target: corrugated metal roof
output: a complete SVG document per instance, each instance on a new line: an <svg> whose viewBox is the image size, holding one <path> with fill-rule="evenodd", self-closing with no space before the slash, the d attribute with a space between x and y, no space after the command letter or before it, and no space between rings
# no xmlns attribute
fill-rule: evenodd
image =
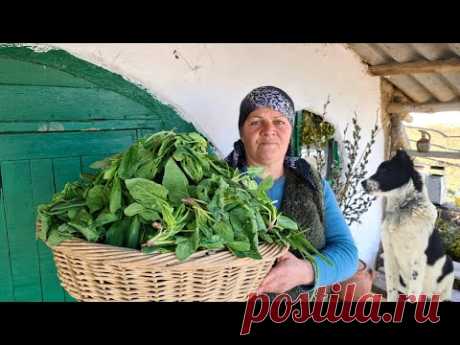
<svg viewBox="0 0 460 345"><path fill-rule="evenodd" d="M403 63L419 61L430 61L441 60L460 57L460 43L349 43L348 45L353 51L357 53L366 64L373 66L394 63ZM447 102L460 100L460 72L456 71L451 72L435 73L422 73L402 75L392 75L384 77L395 86L416 103L437 102Z"/></svg>

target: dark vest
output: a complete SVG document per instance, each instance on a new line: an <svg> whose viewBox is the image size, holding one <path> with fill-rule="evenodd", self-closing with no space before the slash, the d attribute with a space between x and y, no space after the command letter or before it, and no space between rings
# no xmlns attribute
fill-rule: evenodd
<svg viewBox="0 0 460 345"><path fill-rule="evenodd" d="M283 199L281 203L280 211L284 214L296 221L301 230L308 229L305 235L315 248L321 249L325 246L324 223L324 209L323 188L321 179L318 173L311 168L310 169L311 183L306 183L304 179L298 176L296 172L289 168L285 169L286 178Z"/></svg>
<svg viewBox="0 0 460 345"><path fill-rule="evenodd" d="M324 215L324 208L323 187L320 175L311 166L307 174L307 179L300 177L296 171L290 168L285 168L285 187L280 209L281 212L295 221L302 230L307 229L305 235L315 248L319 250L325 246ZM305 286L297 286L287 292L294 301L300 293L305 291L309 288ZM277 294L269 294L271 301ZM294 252L297 257L301 257L299 254ZM310 298L314 297L310 293Z"/></svg>

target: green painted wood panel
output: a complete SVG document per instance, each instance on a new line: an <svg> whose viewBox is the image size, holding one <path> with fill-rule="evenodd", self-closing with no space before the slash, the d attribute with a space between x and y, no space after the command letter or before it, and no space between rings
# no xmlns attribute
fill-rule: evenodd
<svg viewBox="0 0 460 345"><path fill-rule="evenodd" d="M42 160L33 160L30 162L32 183L33 207L32 211L35 219L37 206L43 203L49 203L55 191L53 171L53 161L50 159L44 159ZM37 241L39 259L42 294L43 301L64 301L64 290L61 286L58 277L52 253L48 247L41 241Z"/></svg>
<svg viewBox="0 0 460 345"><path fill-rule="evenodd" d="M138 136L139 138L143 138L148 136L158 131L154 130L148 129L139 129L138 132Z"/></svg>
<svg viewBox="0 0 460 345"><path fill-rule="evenodd" d="M139 138L145 137L159 131L160 130L168 129L170 130L174 130L179 133L181 132L185 132L196 131L195 126L194 128L193 124L181 121L176 122L172 121L171 120L168 124L161 128L160 127L144 126L139 129L138 130L138 134Z"/></svg>
<svg viewBox="0 0 460 345"><path fill-rule="evenodd" d="M293 153L293 154L298 156L301 154L302 142L303 119L303 112L301 111L297 111L296 114L295 124L294 125L292 138L291 142Z"/></svg>
<svg viewBox="0 0 460 345"><path fill-rule="evenodd" d="M12 133L35 132L51 132L74 131L90 131L113 130L129 129L148 128L157 131L163 128L163 124L160 120L153 118L146 119L142 119L110 120L82 121L42 121L24 122L22 121L0 122L0 133Z"/></svg>
<svg viewBox="0 0 460 345"><path fill-rule="evenodd" d="M127 130L123 131L78 132L65 133L41 134L31 134L27 135L15 134L10 134L0 135L0 160L40 159L54 157L60 157L88 155L95 154L93 155L105 154L108 150L118 152L127 148L129 144L135 140L137 135L135 130Z"/></svg>
<svg viewBox="0 0 460 345"><path fill-rule="evenodd" d="M0 57L7 59L26 62L38 65L43 65L50 69L61 71L85 80L105 90L109 90L145 107L149 110L148 114L154 114L160 116L162 120L167 119L176 122L182 121L175 109L168 105L162 103L142 87L130 82L120 75L116 74L78 58L65 51L58 49L54 49L44 52L38 52L32 49L25 47L10 45L0 45ZM34 75L30 75L31 84L33 84Z"/></svg>
<svg viewBox="0 0 460 345"><path fill-rule="evenodd" d="M0 301L11 301L14 299L13 284L12 276L11 271L10 252L7 231L6 220L4 210L3 189L4 188L0 187ZM0 178L1 176L1 165L0 167ZM2 182L0 179L0 183Z"/></svg>
<svg viewBox="0 0 460 345"><path fill-rule="evenodd" d="M19 161L15 162L2 162L2 169L3 184L6 220L8 229L8 235L12 273L14 285L14 301L42 301L42 296L39 260L37 249L37 242L35 238L33 206L32 185L30 166L30 161Z"/></svg>
<svg viewBox="0 0 460 345"><path fill-rule="evenodd" d="M0 85L0 118L4 121L11 121L25 119L31 121L99 119L123 118L126 117L135 118L136 115L143 116L148 116L152 113L146 108L140 104L121 95L109 90L99 89L89 89L65 87L35 86Z"/></svg>
<svg viewBox="0 0 460 345"><path fill-rule="evenodd" d="M57 275L51 252L45 245L35 239L34 227L36 214L36 207L41 203L50 201L54 192L62 190L65 183L79 179L81 171L88 171L88 167L92 162L101 159L125 149L136 139L136 131L120 131L116 132L69 133L52 133L36 135L35 145L40 147L41 153L49 158L63 153L55 147L67 146L66 157L59 157L52 159L42 159L14 161L4 161L1 166L2 170L5 195L5 205L6 219L0 225L6 223L9 237L8 245L3 251L4 255L10 255L11 262L5 260L7 268L10 263L12 270L12 276L9 280L14 286L14 295L8 291L8 285L5 281L2 299L6 300L33 301L70 301L75 300L61 288ZM67 143L82 141L86 146L77 150L68 150ZM30 146L18 143L16 156L30 152ZM97 154L92 154L94 146L101 146ZM30 135L22 136L24 140L30 139ZM2 233L6 238L6 230ZM123 140L108 140L116 138ZM82 139L81 134L85 135Z"/></svg>
<svg viewBox="0 0 460 345"><path fill-rule="evenodd" d="M78 180L81 172L81 168L80 157L69 157L67 158L58 158L53 160L53 168L55 189L57 193L62 190L67 182Z"/></svg>
<svg viewBox="0 0 460 345"><path fill-rule="evenodd" d="M79 178L81 171L81 166L80 157L71 157L69 158L58 158L53 160L53 169L55 189L57 193L62 190L67 182L75 181ZM76 300L66 292L64 292L65 297L65 301L74 301Z"/></svg>
<svg viewBox="0 0 460 345"><path fill-rule="evenodd" d="M97 86L90 82L72 75L47 66L28 62L15 60L7 58L0 58L0 84L30 85L53 86L79 87L86 88L93 88Z"/></svg>
<svg viewBox="0 0 460 345"><path fill-rule="evenodd" d="M194 129L192 125L182 120L174 108L161 102L141 86L133 84L121 76L77 58L64 51L55 49L45 52L38 52L25 47L0 45L0 168L3 174L4 186L0 201L0 300L38 301L74 300L60 288L50 250L36 239L34 225L37 204L51 200L52 192L61 191L65 183L77 179L81 171L88 171L88 166L94 161L125 149L138 137L164 129L175 129L180 132Z"/></svg>

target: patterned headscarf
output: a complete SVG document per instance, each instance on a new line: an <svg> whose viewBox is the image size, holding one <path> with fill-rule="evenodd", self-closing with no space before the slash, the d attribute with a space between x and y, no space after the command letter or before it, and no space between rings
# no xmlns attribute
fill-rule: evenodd
<svg viewBox="0 0 460 345"><path fill-rule="evenodd" d="M280 112L288 119L292 127L294 126L295 113L293 101L285 91L273 86L262 86L251 91L243 100L240 105L239 124L240 130L249 115L249 114L258 108L267 107Z"/></svg>
<svg viewBox="0 0 460 345"><path fill-rule="evenodd" d="M286 116L294 128L295 115L294 104L291 98L281 89L271 86L264 86L252 90L243 100L240 107L239 128L241 128L250 113L256 109L262 107L269 107L281 113ZM307 161L297 156L292 156L292 149L290 143L284 161L285 166L292 169L316 190L315 184L312 182L310 174L310 166ZM225 159L229 165L240 170L247 164L246 159L246 154L243 142L240 139L234 143L234 149Z"/></svg>

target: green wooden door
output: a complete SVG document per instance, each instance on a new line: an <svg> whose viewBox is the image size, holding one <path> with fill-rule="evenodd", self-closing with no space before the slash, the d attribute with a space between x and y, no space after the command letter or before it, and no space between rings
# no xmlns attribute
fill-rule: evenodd
<svg viewBox="0 0 460 345"><path fill-rule="evenodd" d="M61 50L56 50L40 53L24 47L0 46L0 301L68 301L73 300L60 286L51 252L44 244L35 239L35 218L37 205L51 200L53 194L61 190L67 182L78 179L81 172L88 172L90 163L125 149L137 138L160 130L174 128L178 131L194 130L193 126L180 118L174 109L161 103L144 90L115 74L76 58Z"/></svg>
<svg viewBox="0 0 460 345"><path fill-rule="evenodd" d="M2 199L4 214L0 225L7 234L7 241L1 244L4 253L9 248L10 269L3 272L0 298L4 300L27 301L62 301L66 297L58 281L55 268L50 250L40 241L36 241L34 234L34 226L36 214L36 208L40 203L49 202L53 194L63 188L66 182L77 180L82 172L87 172L92 162L125 149L138 137L135 130L86 133L79 132L39 134L28 135L20 134L0 136L0 168L2 179Z"/></svg>

